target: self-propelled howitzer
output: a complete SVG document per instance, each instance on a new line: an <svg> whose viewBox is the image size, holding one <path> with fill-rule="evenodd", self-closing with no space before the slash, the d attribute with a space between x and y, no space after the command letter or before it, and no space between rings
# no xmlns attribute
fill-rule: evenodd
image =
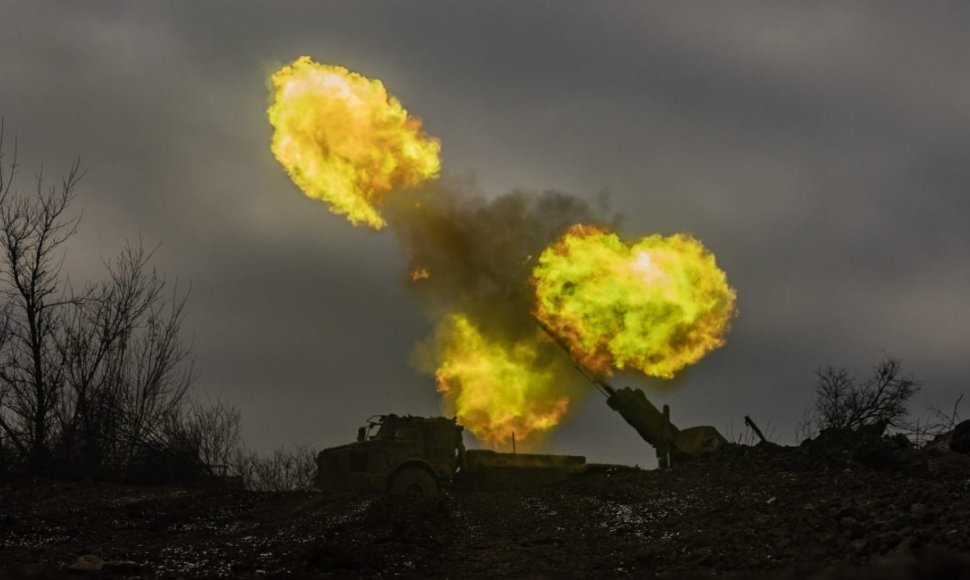
<svg viewBox="0 0 970 580"><path fill-rule="evenodd" d="M592 374L581 364L573 360L575 368L607 397L606 403L635 429L642 438L656 449L659 466L664 468L676 463L696 458L727 444L727 440L714 427L708 426L698 426L680 430L670 422L669 406L664 405L662 412L649 401L642 390L629 387L616 388L604 380ZM541 322L537 321L540 327L569 355L571 350L554 332Z"/></svg>

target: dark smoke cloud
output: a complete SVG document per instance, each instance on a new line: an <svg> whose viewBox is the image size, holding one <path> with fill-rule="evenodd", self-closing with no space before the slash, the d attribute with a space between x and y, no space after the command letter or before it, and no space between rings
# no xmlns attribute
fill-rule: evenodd
<svg viewBox="0 0 970 580"><path fill-rule="evenodd" d="M485 198L469 180L445 179L429 187L397 196L386 212L388 220L398 236L413 267L426 269L431 276L413 284L413 292L435 319L448 312L461 312L473 317L487 334L508 339L517 339L534 334L536 326L531 316L533 298L529 279L537 256L568 227L578 223L593 223L611 226L619 219L610 215L606 199L595 205L584 199L554 190L539 192L516 190L494 198Z"/></svg>
<svg viewBox="0 0 970 580"><path fill-rule="evenodd" d="M426 309L436 327L434 334L416 347L412 357L414 366L430 375L439 367L449 341L448 316L454 314L466 316L488 341L510 345L530 343L539 357L532 365L534 372L551 373L555 378L555 398L567 396L574 406L592 387L576 370L566 353L541 332L532 315L534 296L529 279L537 257L570 226L578 223L615 225L619 217L609 215L609 206L605 198L595 205L584 199L554 190L538 192L517 190L490 199L481 195L472 181L447 178L425 188L396 196L384 213L398 237L414 271L423 270L429 277L411 281L412 293ZM537 433L530 436L531 448L541 447L547 436ZM450 411L450 400L445 400L445 408Z"/></svg>

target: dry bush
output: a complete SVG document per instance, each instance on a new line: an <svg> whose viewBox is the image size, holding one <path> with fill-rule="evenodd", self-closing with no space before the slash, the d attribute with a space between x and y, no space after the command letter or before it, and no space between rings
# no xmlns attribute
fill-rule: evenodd
<svg viewBox="0 0 970 580"><path fill-rule="evenodd" d="M816 390L816 402L806 421L810 433L828 429L857 430L864 427L881 424L899 429L907 429L908 403L920 387L916 380L903 374L900 360L888 358L876 365L871 376L860 383L843 368L826 367L817 371Z"/></svg>
<svg viewBox="0 0 970 580"><path fill-rule="evenodd" d="M931 445L935 447L949 448L952 434L956 427L962 420L958 410L965 395L961 394L956 398L950 411L945 411L935 406L930 406L927 410L928 416L912 421L906 428L900 429L915 445L920 446Z"/></svg>
<svg viewBox="0 0 970 580"><path fill-rule="evenodd" d="M184 422L192 436L194 446L202 463L206 465L217 475L226 475L231 469L233 463L241 448L241 413L236 407L222 403L194 404L189 408L187 417Z"/></svg>
<svg viewBox="0 0 970 580"><path fill-rule="evenodd" d="M291 491L312 489L316 470L316 450L302 445L296 445L289 449L278 447L270 455L264 455L251 451L239 451L233 465L233 471L242 477L245 489L256 491Z"/></svg>

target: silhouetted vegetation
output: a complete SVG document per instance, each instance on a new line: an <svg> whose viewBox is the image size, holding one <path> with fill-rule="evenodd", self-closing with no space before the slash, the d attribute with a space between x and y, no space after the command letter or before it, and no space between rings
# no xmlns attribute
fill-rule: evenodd
<svg viewBox="0 0 970 580"><path fill-rule="evenodd" d="M67 243L77 230L81 217L70 208L83 173L75 161L60 182L52 182L40 171L27 192L16 187L19 170L16 147L5 149L0 129L0 458L7 469L39 474L119 479L139 476L147 472L188 477L205 469L195 425L201 415L187 406L187 394L193 381L191 353L179 336L188 294L151 268L151 254L138 245L127 245L115 259L106 260L103 280L75 288L62 271L67 255Z"/></svg>
<svg viewBox="0 0 970 580"><path fill-rule="evenodd" d="M888 357L876 365L871 376L861 382L851 376L845 368L828 367L817 370L816 391L816 402L810 414L809 427L816 432L827 429L856 430L881 424L885 427L908 428L906 421L909 412L908 404L913 395L919 391L919 383L911 377L903 375L901 361Z"/></svg>
<svg viewBox="0 0 970 580"><path fill-rule="evenodd" d="M289 491L312 489L317 468L316 461L316 451L308 447L298 445L291 448L278 447L270 454L266 455L240 449L231 467L231 471L242 479L243 486L247 489L257 491Z"/></svg>

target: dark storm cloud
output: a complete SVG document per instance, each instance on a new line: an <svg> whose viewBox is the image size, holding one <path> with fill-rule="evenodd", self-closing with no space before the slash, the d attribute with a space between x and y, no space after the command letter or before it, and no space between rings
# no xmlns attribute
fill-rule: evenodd
<svg viewBox="0 0 970 580"><path fill-rule="evenodd" d="M86 215L69 260L79 277L97 275L101 257L116 252L125 237L160 243L159 266L193 285L189 324L203 374L200 386L242 406L250 439L269 444L292 440L326 445L346 438L359 418L387 410L434 414L438 400L429 381L407 365L411 347L431 330L405 285L409 258L390 236L354 229L296 191L269 155L265 78L274 67L303 53L380 78L442 140L446 173L474 173L488 197L517 188L579 192L591 204L606 189L627 236L690 231L712 248L739 294L740 315L725 347L691 370L682 389L658 394L682 421L725 425L747 412L768 414L786 438L810 398L811 371L819 364L843 364L862 374L885 352L899 356L927 384L921 403L948 404L964 386L970 337L969 190L970 85L966 79L970 15L964 3L916 4L899 2L572 3L550 2L177 2L157 3L12 1L4 5L0 52L0 112L20 137L26 172L43 158L51 172L78 153L89 170L79 202ZM559 449L605 459L634 461L643 451L605 406L590 402L554 441Z"/></svg>

